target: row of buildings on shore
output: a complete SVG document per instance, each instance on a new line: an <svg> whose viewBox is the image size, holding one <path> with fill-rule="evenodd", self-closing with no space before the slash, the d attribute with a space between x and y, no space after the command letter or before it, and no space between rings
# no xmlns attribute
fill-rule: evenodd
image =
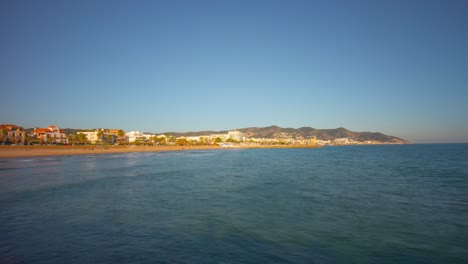
<svg viewBox="0 0 468 264"><path fill-rule="evenodd" d="M33 131L26 131L23 127L13 124L2 124L0 127L0 143L7 144L16 144L27 143L34 140L39 141L42 143L46 143L65 144L68 142L67 137L65 131L54 125L49 126L45 128L34 128Z"/></svg>
<svg viewBox="0 0 468 264"><path fill-rule="evenodd" d="M255 145L292 144L318 144L315 137L307 139L279 138L262 138L246 137L242 132L235 130L229 131L225 134L212 134L200 136L182 136L176 137L166 134L141 133L140 131L134 131L126 132L121 129L104 129L82 130L60 129L57 125L52 125L42 128L24 129L23 127L13 124L2 124L0 127L0 144L23 144L27 145L34 144L69 144L73 145L78 144L135 144L162 145L205 145L227 143L237 143Z"/></svg>
<svg viewBox="0 0 468 264"><path fill-rule="evenodd" d="M213 134L198 136L181 136L177 137L166 134L143 133L139 131L134 131L126 132L121 129L94 129L86 130L60 129L57 125L52 125L42 128L24 129L23 127L13 124L0 124L0 144L69 144L73 145L78 144L107 144L111 145L118 144L174 145L205 145L227 143L232 143L252 145L275 145L279 144L288 145L344 145L367 144L377 144L382 142L366 141L358 141L348 138L337 138L330 140L318 140L315 136L307 138L286 133L281 133L275 134L274 138L256 138L236 130L229 131L224 134Z"/></svg>

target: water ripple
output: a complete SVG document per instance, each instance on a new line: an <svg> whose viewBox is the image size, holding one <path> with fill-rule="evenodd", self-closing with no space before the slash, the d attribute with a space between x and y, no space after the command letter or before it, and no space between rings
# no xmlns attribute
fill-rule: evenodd
<svg viewBox="0 0 468 264"><path fill-rule="evenodd" d="M0 258L7 263L80 263L105 262L148 263L160 262L177 263L267 263L461 263L467 260L468 252L464 242L468 236L468 200L467 145L405 145L401 146L368 146L313 149L267 149L138 153L30 159L11 159L0 162Z"/></svg>

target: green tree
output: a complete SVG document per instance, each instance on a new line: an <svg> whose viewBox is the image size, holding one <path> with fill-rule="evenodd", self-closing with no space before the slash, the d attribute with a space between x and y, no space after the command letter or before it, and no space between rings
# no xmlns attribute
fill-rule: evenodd
<svg viewBox="0 0 468 264"><path fill-rule="evenodd" d="M73 145L74 139L74 135L73 134L69 134L66 136L69 144L72 143Z"/></svg>
<svg viewBox="0 0 468 264"><path fill-rule="evenodd" d="M158 144L159 144L159 138L155 135L150 138L151 142L153 142L153 145Z"/></svg>
<svg viewBox="0 0 468 264"><path fill-rule="evenodd" d="M158 144L161 145L166 145L167 143L166 137L161 137L163 136L157 138L157 140Z"/></svg>
<svg viewBox="0 0 468 264"><path fill-rule="evenodd" d="M97 138L96 143L102 143L103 140L102 140L104 133L104 131L103 130L99 130L97 133Z"/></svg>
<svg viewBox="0 0 468 264"><path fill-rule="evenodd" d="M133 143L135 145L139 146L141 144L141 140L138 138L137 137Z"/></svg>
<svg viewBox="0 0 468 264"><path fill-rule="evenodd" d="M88 140L87 141L87 137L86 135L82 133L78 133L75 138L75 141L79 144L83 144L87 145L86 144Z"/></svg>
<svg viewBox="0 0 468 264"><path fill-rule="evenodd" d="M175 137L171 136L167 139L167 142L170 144L175 144L177 139Z"/></svg>
<svg viewBox="0 0 468 264"><path fill-rule="evenodd" d="M28 140L28 144L39 144L40 142L40 141L37 137L33 136Z"/></svg>
<svg viewBox="0 0 468 264"><path fill-rule="evenodd" d="M239 143L241 142L234 139L230 138L226 140L226 142L235 143Z"/></svg>
<svg viewBox="0 0 468 264"><path fill-rule="evenodd" d="M109 134L107 134L106 138L107 144L109 144L113 143L113 135Z"/></svg>
<svg viewBox="0 0 468 264"><path fill-rule="evenodd" d="M30 145L31 143L31 141L33 137L32 137L27 133L25 133L24 138L25 144Z"/></svg>
<svg viewBox="0 0 468 264"><path fill-rule="evenodd" d="M119 145L120 144L125 144L125 135L126 135L124 131L123 130L119 130L117 134L118 138Z"/></svg>
<svg viewBox="0 0 468 264"><path fill-rule="evenodd" d="M0 132L0 138L4 145L7 140L8 136L7 137L8 133L8 130L6 129L1 129Z"/></svg>
<svg viewBox="0 0 468 264"><path fill-rule="evenodd" d="M207 145L207 139L204 137L200 137L199 140L198 144L203 145Z"/></svg>
<svg viewBox="0 0 468 264"><path fill-rule="evenodd" d="M187 145L188 143L187 139L183 138L178 138L176 142L177 145L182 146Z"/></svg>

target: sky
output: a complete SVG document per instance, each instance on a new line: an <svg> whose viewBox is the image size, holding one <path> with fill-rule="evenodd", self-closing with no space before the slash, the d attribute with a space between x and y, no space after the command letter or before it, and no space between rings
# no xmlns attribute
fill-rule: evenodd
<svg viewBox="0 0 468 264"><path fill-rule="evenodd" d="M0 123L13 123L28 128L55 124L62 128L116 128L146 132L221 130L263 126L331 128L344 127L353 131L374 131L401 137L415 143L468 142L468 5L468 1L392 0L359 1L224 0L210 1L142 1L91 0L49 1L0 0Z"/></svg>

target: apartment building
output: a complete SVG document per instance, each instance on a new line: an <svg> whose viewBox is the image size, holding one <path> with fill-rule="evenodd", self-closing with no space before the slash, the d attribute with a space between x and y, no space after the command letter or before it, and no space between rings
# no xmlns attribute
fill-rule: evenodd
<svg viewBox="0 0 468 264"><path fill-rule="evenodd" d="M45 143L51 143L58 144L56 143L64 144L68 143L68 142L65 131L60 129L59 127L54 125L51 125L46 128L34 128L33 133L34 136L38 139Z"/></svg>

